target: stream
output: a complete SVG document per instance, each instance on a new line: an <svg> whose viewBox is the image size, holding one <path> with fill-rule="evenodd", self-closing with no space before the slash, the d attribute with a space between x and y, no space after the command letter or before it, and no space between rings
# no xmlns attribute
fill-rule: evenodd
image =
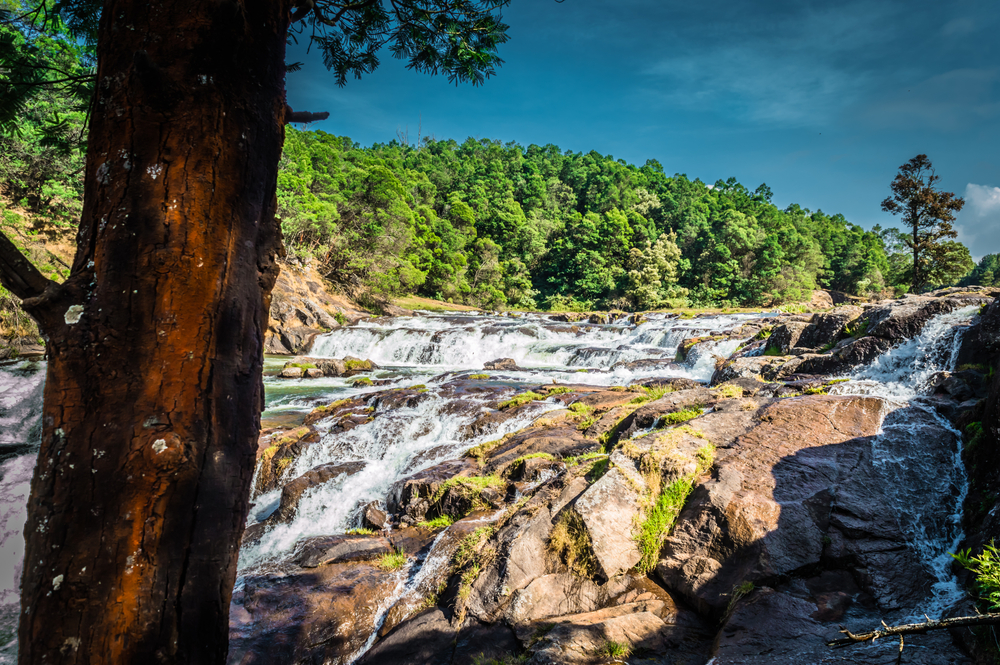
<svg viewBox="0 0 1000 665"><path fill-rule="evenodd" d="M392 319L374 319L318 336L310 356L340 358L348 355L370 359L381 367L368 376L388 385L357 387L347 378L281 379L275 375L288 358L265 358L266 405L262 418L265 427L298 424L316 406L389 387L424 386L429 396L414 407L388 408L371 422L337 434L320 428L321 440L289 465L282 477L292 479L322 463L364 462L363 471L339 477L304 493L293 521L273 526L259 540L241 549L237 590L246 575L265 572L288 560L304 537L339 534L359 524L359 509L370 501L384 501L390 486L404 477L461 455L470 447L521 429L548 411L562 407L550 398L486 434L471 436L463 429L497 397L444 389L449 381L465 377L465 385L515 389L551 382L623 387L651 377L684 377L707 383L719 358L729 357L745 339L709 339L767 314L731 314L686 319L655 313L638 326L624 319L605 325L558 323L543 315L422 314ZM929 380L936 371L953 370L961 335L976 311L971 307L933 318L919 336L899 345L835 385L830 393L874 395L885 399L882 430L873 444L876 462L887 483L899 488L895 508L921 559L937 580L930 603L911 611L939 616L964 594L951 575L949 553L961 542L961 505L968 488L959 453L961 437L922 397L930 388ZM23 361L0 365L0 663L15 662L18 583L24 546L22 535L29 484L38 445L44 363ZM441 562L417 560L399 572L398 597ZM265 520L278 506L279 488L255 498L247 525ZM518 371L483 370L483 364L497 358L514 358ZM710 338L692 347L683 362L675 360L679 343L694 336ZM383 616L393 598L386 598Z"/></svg>

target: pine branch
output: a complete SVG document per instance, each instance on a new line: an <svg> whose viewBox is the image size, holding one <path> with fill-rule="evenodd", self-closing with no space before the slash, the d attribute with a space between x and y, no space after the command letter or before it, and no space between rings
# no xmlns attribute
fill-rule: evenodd
<svg viewBox="0 0 1000 665"><path fill-rule="evenodd" d="M828 642L828 646L839 647L847 646L856 643L872 641L881 637L892 636L901 636L907 634L919 634L931 630L959 627L982 625L1000 625L1000 613L990 613L973 616L957 617L936 620L928 619L924 622L915 624L904 624L896 626L889 626L882 622L883 628L863 633L855 634L843 628L840 632L847 636Z"/></svg>

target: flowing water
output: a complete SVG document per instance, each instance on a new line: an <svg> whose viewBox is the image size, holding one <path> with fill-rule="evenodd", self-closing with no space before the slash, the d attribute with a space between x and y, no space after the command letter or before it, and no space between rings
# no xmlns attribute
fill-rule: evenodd
<svg viewBox="0 0 1000 665"><path fill-rule="evenodd" d="M677 347L685 339L730 331L756 315L741 314L684 319L658 314L636 327L623 320L607 325L556 323L543 316L427 315L358 323L316 338L313 357L367 357L381 366L370 376L395 388L423 384L428 391L414 407L381 407L372 421L340 434L321 430L321 440L288 466L284 477L291 479L322 463L364 462L361 472L341 476L306 493L292 522L273 526L260 540L240 551L240 576L261 572L289 558L303 537L339 534L355 525L360 506L384 499L391 485L401 478L462 454L467 448L521 428L558 404L540 401L520 417L485 435L469 437L462 429L487 409L486 399L470 392L459 395L447 383L476 374L489 374L483 385L510 389L555 382L622 386L651 377L686 377L707 382L719 356L728 357L740 343L739 339L708 340L694 347L683 362L674 361ZM887 482L898 489L894 507L910 540L938 581L934 591L934 613L938 614L962 594L950 573L948 551L954 551L961 538L960 508L968 486L959 457L959 433L922 400L934 372L953 368L962 332L974 315L974 307L933 318L919 337L904 343L849 376L830 392L876 395L887 401L882 430L873 445L877 463ZM0 366L0 664L9 662L17 646L13 639L28 486L38 442L44 364L23 362ZM350 379L283 380L272 376L285 360L271 357L265 361L266 424L296 423L319 404L386 388L355 388ZM397 590L384 600L383 616L393 600L412 590L441 563L430 556L400 572ZM277 506L280 490L256 497L249 523L265 520ZM516 360L517 371L483 371L483 363L502 357ZM466 402L462 409L453 408L456 399Z"/></svg>
<svg viewBox="0 0 1000 665"><path fill-rule="evenodd" d="M926 606L916 609L910 618L921 619L923 614L938 618L966 595L951 572L952 559L949 553L956 551L964 536L961 526L962 506L968 491L968 480L961 458L961 433L923 398L934 389L933 378L937 372L954 371L963 334L979 309L976 305L937 316L930 320L919 335L895 347L846 377L848 381L835 385L830 393L879 396L885 400L883 427L873 444L873 459L887 486L893 489L892 505L885 507L897 516L901 529L936 582Z"/></svg>
<svg viewBox="0 0 1000 665"><path fill-rule="evenodd" d="M22 361L0 365L0 664L16 663L16 633L19 610L19 591L21 568L24 552L23 528L26 520L26 510L31 479L40 441L40 420L44 382L44 363Z"/></svg>

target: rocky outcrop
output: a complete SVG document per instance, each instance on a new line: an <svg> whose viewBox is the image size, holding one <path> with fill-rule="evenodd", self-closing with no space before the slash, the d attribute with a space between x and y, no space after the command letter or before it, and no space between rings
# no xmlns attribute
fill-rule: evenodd
<svg viewBox="0 0 1000 665"><path fill-rule="evenodd" d="M316 335L346 323L353 322L368 316L348 299L331 293L316 270L309 264L281 263L280 271L272 291L268 328L265 334L265 353L289 355L303 352L308 349Z"/></svg>
<svg viewBox="0 0 1000 665"><path fill-rule="evenodd" d="M349 377L377 370L379 366L371 360L348 356L341 359L331 358L315 358L302 356L286 363L278 376L282 378L311 378L334 377Z"/></svg>

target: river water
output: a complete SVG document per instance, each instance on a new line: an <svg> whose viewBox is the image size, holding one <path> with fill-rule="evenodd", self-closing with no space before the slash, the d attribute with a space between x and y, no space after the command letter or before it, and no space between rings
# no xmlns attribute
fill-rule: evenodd
<svg viewBox="0 0 1000 665"><path fill-rule="evenodd" d="M544 315L426 315L374 320L339 329L316 339L311 355L317 357L355 356L372 360L381 366L370 378L390 382L387 387L426 386L427 396L415 406L384 411L371 422L342 433L322 432L322 438L284 472L289 480L317 465L331 462L362 461L366 467L355 475L337 478L306 493L292 522L275 526L240 553L240 578L287 559L303 537L338 534L356 525L360 505L384 499L390 486L401 478L462 454L466 449L524 427L557 404L539 401L525 414L482 437L464 435L462 428L487 409L485 398L465 393L461 399L478 403L478 409L451 409L454 393L446 385L456 378L512 390L550 382L624 386L651 377L685 377L707 382L719 357L728 357L740 345L741 339L709 340L693 347L683 362L674 362L678 346L685 339L727 332L760 315L738 314L683 319L660 314L637 326L622 320L606 325L556 323ZM834 393L879 395L887 400L882 433L873 445L886 480L901 487L898 507L914 546L938 579L932 608L936 615L962 595L950 573L948 551L954 551L961 538L960 507L968 487L959 457L959 434L920 399L933 372L953 368L961 333L975 314L973 307L932 319L919 337L898 346L836 386ZM44 363L19 362L0 366L0 663L12 662L24 524L28 488L38 442ZM388 387L354 388L352 379L333 378L288 380L275 377L285 358L265 359L265 425L296 424L317 405ZM248 524L265 519L278 506L279 489L255 498ZM515 359L517 371L483 371L483 363L502 357ZM421 578L420 569L401 571L401 581ZM930 447L925 439L930 426L939 443ZM488 374L486 379L467 379L473 374Z"/></svg>

